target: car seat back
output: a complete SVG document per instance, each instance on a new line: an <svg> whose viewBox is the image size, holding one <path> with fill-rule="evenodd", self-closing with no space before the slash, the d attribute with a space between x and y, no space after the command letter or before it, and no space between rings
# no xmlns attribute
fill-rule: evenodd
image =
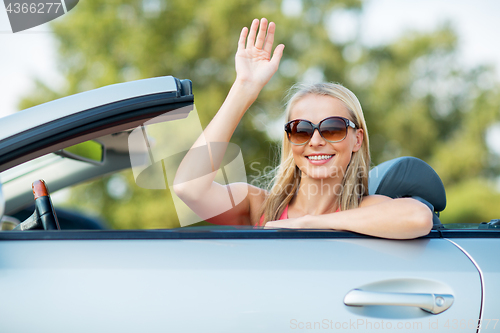
<svg viewBox="0 0 500 333"><path fill-rule="evenodd" d="M439 214L446 208L446 195L443 183L437 173L426 162L414 157L401 157L384 162L372 169L369 174L369 195L379 194L388 196L392 198L410 197L420 201L427 205L433 213L433 221L434 225L440 225Z"/></svg>

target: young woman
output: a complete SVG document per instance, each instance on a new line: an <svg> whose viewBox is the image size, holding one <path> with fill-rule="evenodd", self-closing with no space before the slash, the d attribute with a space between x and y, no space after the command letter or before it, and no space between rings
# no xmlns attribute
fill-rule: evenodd
<svg viewBox="0 0 500 333"><path fill-rule="evenodd" d="M386 238L407 239L426 235L432 227L432 212L423 204L411 198L392 199L382 195L368 195L368 170L370 162L367 129L360 105L355 95L340 85L329 83L295 86L296 91L287 104L286 113L287 117L280 165L273 186L269 192L245 183L235 183L224 186L213 181L223 154L210 151L211 143L228 143L241 118L276 71L284 50L284 45L278 45L272 54L275 29L275 24L264 19L252 21L250 29L242 28L235 59L237 77L223 105L183 160L176 174L174 189L177 195L200 216L214 216L205 220L217 224L264 226L268 228L307 228L344 230ZM229 210L227 204L228 192L235 198L243 198ZM204 168L213 171L207 175L193 179L192 174ZM203 159L195 147L207 147L209 157Z"/></svg>

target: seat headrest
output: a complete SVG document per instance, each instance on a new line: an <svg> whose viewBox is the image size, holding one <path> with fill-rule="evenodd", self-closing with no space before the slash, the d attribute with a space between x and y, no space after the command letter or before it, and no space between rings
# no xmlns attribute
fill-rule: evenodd
<svg viewBox="0 0 500 333"><path fill-rule="evenodd" d="M421 198L429 203L433 206L435 212L439 212L444 210L446 206L446 195L443 183L435 171L426 162L414 157L400 157L383 163L372 169L369 174L369 194L380 194L388 196L392 198L409 197Z"/></svg>

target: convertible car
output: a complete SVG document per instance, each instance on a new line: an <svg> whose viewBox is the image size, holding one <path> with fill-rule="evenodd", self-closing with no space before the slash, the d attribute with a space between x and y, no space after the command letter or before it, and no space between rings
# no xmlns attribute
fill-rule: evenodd
<svg viewBox="0 0 500 333"><path fill-rule="evenodd" d="M441 224L438 215L446 207L446 194L438 175L423 161L408 156L382 163L370 172L369 193L379 193L394 197L412 197L425 203L434 213L434 229L426 236L411 240L388 240L343 231L270 229L200 224L201 219L175 201L181 227L149 230L113 230L101 220L78 213L54 208L50 195L89 180L131 169L137 186L146 189L165 189L171 186L172 173L190 142L188 137L179 144L168 139L168 135L195 114L191 82L171 77L160 77L108 86L57 100L19 112L0 120L0 213L2 217L0 236L0 284L3 288L0 306L0 332L280 332L311 330L435 332L439 331L472 332L499 330L499 266L496 254L500 252L500 224L497 219L487 223ZM241 181L241 156L237 149L229 149L221 182ZM195 120L193 136L200 132Z"/></svg>

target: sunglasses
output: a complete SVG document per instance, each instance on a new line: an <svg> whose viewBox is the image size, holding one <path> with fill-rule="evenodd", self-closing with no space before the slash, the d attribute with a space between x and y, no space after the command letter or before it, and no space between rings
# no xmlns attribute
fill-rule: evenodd
<svg viewBox="0 0 500 333"><path fill-rule="evenodd" d="M307 120L299 119L293 120L285 124L285 131L291 144L298 145L304 145L311 139L316 129L317 129L323 139L331 143L340 142L346 138L349 126L356 130L356 125L351 120L341 117L336 116L334 117L329 117L322 120L317 124L314 124Z"/></svg>

